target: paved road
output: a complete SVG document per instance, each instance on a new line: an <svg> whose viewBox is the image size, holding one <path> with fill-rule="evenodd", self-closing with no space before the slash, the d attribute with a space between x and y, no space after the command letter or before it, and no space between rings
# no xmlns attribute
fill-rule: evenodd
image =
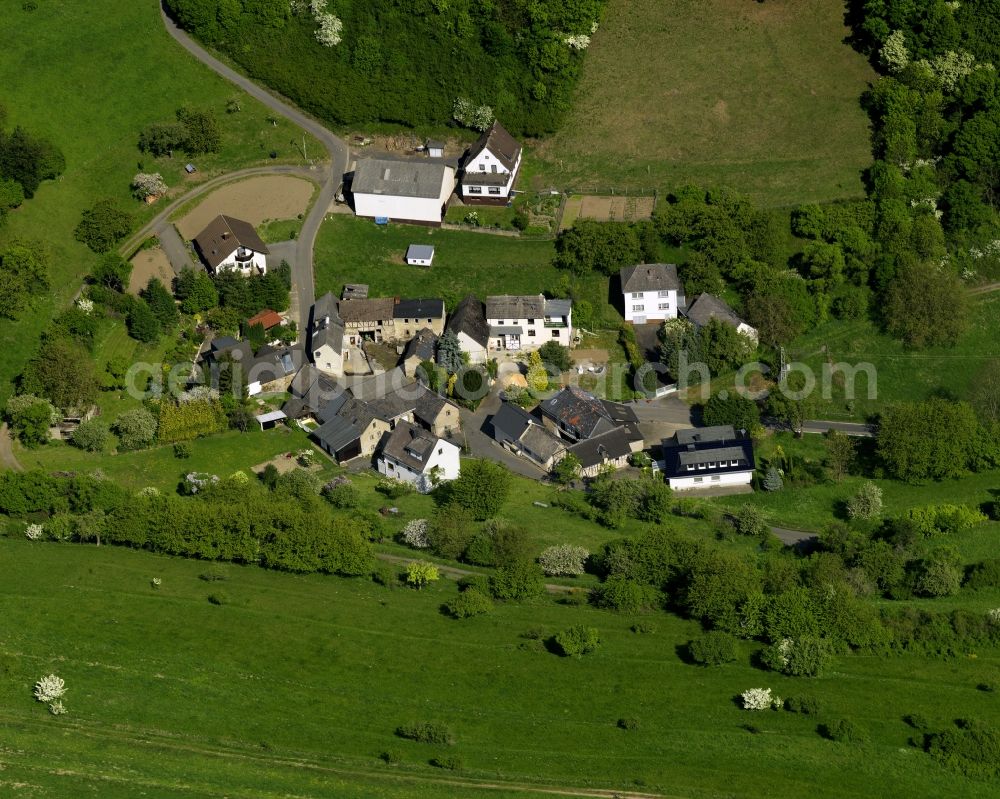
<svg viewBox="0 0 1000 799"><path fill-rule="evenodd" d="M319 194L304 222L296 242L297 250L293 266L293 288L301 329L308 320L303 318L314 301L313 250L316 237L327 210L332 203L349 164L350 153L347 144L318 122L233 70L211 55L175 24L161 4L161 16L168 33L187 51L198 60L276 113L288 119L318 139L328 150L330 161Z"/></svg>
<svg viewBox="0 0 1000 799"><path fill-rule="evenodd" d="M802 427L804 433L824 434L831 429L844 433L849 436L860 437L874 437L874 431L871 425L860 423L843 422L819 420L807 420Z"/></svg>

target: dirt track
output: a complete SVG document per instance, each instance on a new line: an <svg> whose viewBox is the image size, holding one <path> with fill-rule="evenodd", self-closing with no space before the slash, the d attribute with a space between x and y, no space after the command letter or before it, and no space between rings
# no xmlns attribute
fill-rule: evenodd
<svg viewBox="0 0 1000 799"><path fill-rule="evenodd" d="M290 219L306 212L315 187L307 180L289 176L275 175L254 177L224 186L214 191L176 223L176 227L184 240L192 240L213 218L222 213L244 220L255 226L267 220Z"/></svg>

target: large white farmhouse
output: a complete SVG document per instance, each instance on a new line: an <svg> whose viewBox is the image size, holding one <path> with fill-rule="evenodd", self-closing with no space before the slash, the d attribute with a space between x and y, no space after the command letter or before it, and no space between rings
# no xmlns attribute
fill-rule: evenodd
<svg viewBox="0 0 1000 799"><path fill-rule="evenodd" d="M357 161L351 186L355 212L358 216L397 221L439 225L442 220L445 206L454 190L456 182L455 169L441 162L425 161L409 161L370 158Z"/></svg>
<svg viewBox="0 0 1000 799"><path fill-rule="evenodd" d="M620 270L621 286L626 323L642 324L676 318L679 308L686 302L675 264L641 264L636 266L624 267Z"/></svg>
<svg viewBox="0 0 1000 799"><path fill-rule="evenodd" d="M522 149L520 144L495 120L491 126L470 149L465 157L461 186L461 198L466 204L506 204L511 196L521 163Z"/></svg>
<svg viewBox="0 0 1000 799"><path fill-rule="evenodd" d="M245 275L266 273L266 257L269 252L266 246L250 223L224 215L218 215L194 240L195 247L208 269L213 273L225 271L238 271Z"/></svg>
<svg viewBox="0 0 1000 799"><path fill-rule="evenodd" d="M421 493L428 493L438 484L458 478L460 473L460 447L410 423L400 421L385 438L377 460L378 471L383 475L412 484Z"/></svg>
<svg viewBox="0 0 1000 799"><path fill-rule="evenodd" d="M568 348L572 338L572 302L568 299L547 299L542 294L531 296L520 296L502 295L486 297L485 314L489 330L489 351L508 351L535 350L551 340Z"/></svg>

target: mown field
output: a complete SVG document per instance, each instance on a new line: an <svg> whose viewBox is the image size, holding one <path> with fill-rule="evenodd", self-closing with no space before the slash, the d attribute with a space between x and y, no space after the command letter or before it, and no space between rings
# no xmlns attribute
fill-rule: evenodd
<svg viewBox="0 0 1000 799"><path fill-rule="evenodd" d="M289 123L271 117L271 113L190 57L168 36L161 22L157 3L102 0L84 4L67 0L47 0L28 12L17 2L6 3L3 13L5 43L0 55L0 102L7 111L9 128L22 124L30 133L53 141L66 155L66 172L55 181L43 183L35 197L24 204L0 231L0 242L19 237L46 240L52 251L51 295L16 322L0 321L0 397L9 393L7 385L37 346L38 335L54 311L68 302L97 258L71 235L83 211L101 198L113 198L136 216L137 224L157 214L159 204L147 207L131 198L129 184L137 171L161 172L169 186L180 190L185 159L180 153L171 160L144 157L137 148L138 133L149 123L171 121L177 109L185 105L214 111L225 129L220 153L195 158L198 180L235 169L274 162L268 155L274 149L280 162L301 163L301 131ZM239 100L241 111L227 115L226 104L232 97ZM313 154L322 152L314 140L308 148Z"/></svg>
<svg viewBox="0 0 1000 799"><path fill-rule="evenodd" d="M952 717L995 715L996 698L974 687L997 673L996 651L943 661L917 657L839 658L827 677L800 682L751 667L749 644L734 665L711 669L687 665L678 652L698 626L665 614L643 617L656 631L635 635L630 617L558 604L548 597L523 605L498 606L490 616L460 622L442 616L438 606L456 593L449 580L420 592L328 577L282 575L252 568L221 567L222 581L206 582L198 577L216 566L108 547L44 544L6 539L0 545L5 564L4 629L0 639L4 736L0 782L23 796L281 797L529 796L529 785L580 795L585 787L689 797L986 796L996 785L958 777L906 743L912 732L900 717L918 712L943 725ZM822 706L818 717L772 712L748 714L733 703L734 694L763 684L783 696L808 693ZM577 622L599 629L602 648L581 660L557 658L538 639ZM66 679L68 716L52 717L30 694L34 680L51 671ZM426 719L446 724L455 738L453 747L403 741L393 734L398 725ZM848 716L871 733L871 744L832 743L817 735L818 722ZM462 761L458 770L432 768L430 759L451 756ZM638 727L628 731L616 727L618 718L636 719ZM211 593L227 596L222 606L206 600Z"/></svg>
<svg viewBox="0 0 1000 799"><path fill-rule="evenodd" d="M571 113L557 134L531 149L540 162L533 168L535 185L593 193L668 190L690 183L706 186L729 186L751 196L759 205L780 206L863 195L860 172L871 161L867 119L858 100L874 74L864 58L845 44L844 4L827 0L769 0L764 4L741 0L610 0L587 53Z"/></svg>

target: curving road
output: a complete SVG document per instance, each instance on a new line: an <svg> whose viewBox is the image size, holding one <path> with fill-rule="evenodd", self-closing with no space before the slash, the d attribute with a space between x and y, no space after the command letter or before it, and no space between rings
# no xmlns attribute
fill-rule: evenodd
<svg viewBox="0 0 1000 799"><path fill-rule="evenodd" d="M349 163L350 152L346 143L318 122L235 71L211 55L175 24L161 2L160 9L163 23L171 37L196 59L276 113L288 119L318 139L328 151L330 160L329 170L322 183L319 194L304 221L296 243L296 252L293 270L293 311L299 319L300 329L304 328L309 308L314 301L313 254L315 239L327 210L333 201Z"/></svg>

